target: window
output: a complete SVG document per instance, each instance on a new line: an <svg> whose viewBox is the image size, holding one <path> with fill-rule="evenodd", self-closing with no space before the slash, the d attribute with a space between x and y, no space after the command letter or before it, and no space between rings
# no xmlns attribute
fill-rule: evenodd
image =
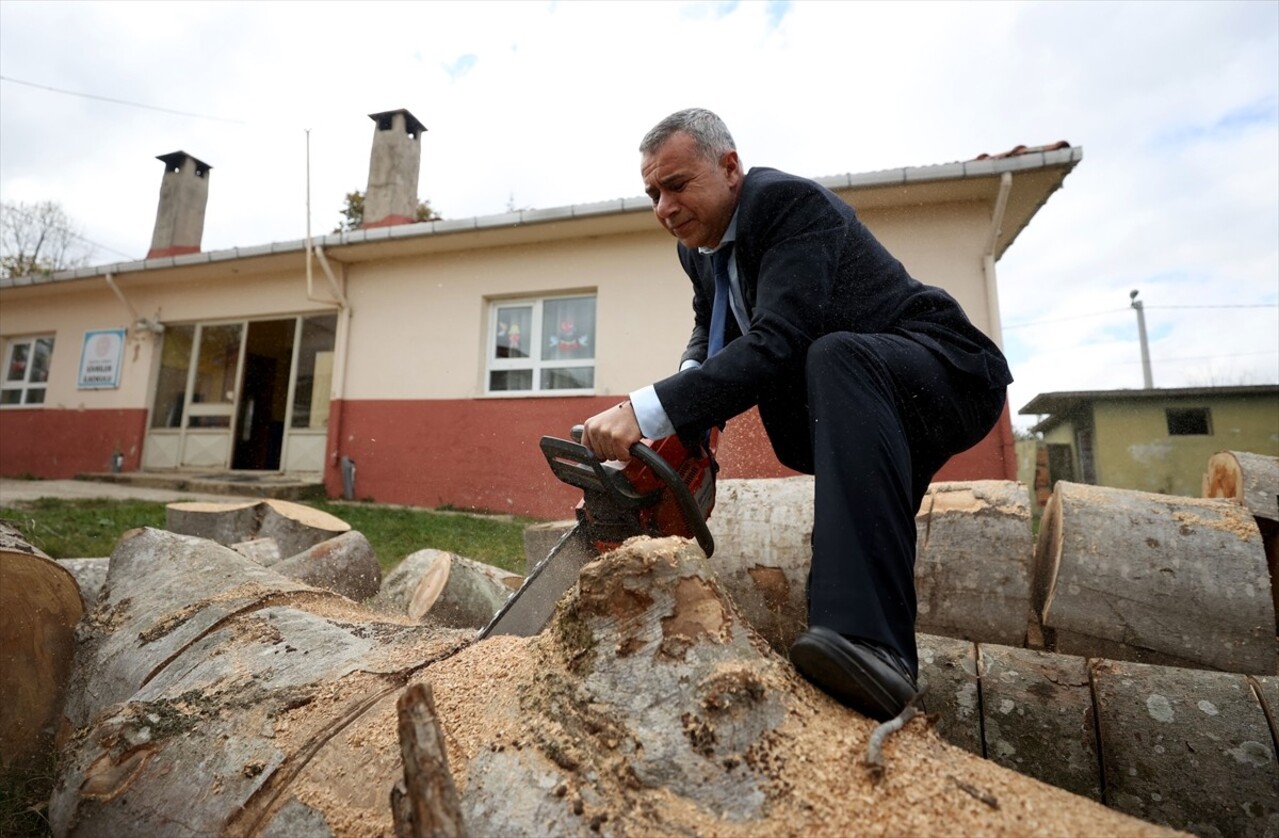
<svg viewBox="0 0 1279 838"><path fill-rule="evenodd" d="M55 339L51 336L11 340L8 345L4 369L4 377L0 385L0 406L39 405L44 403L50 363Z"/></svg>
<svg viewBox="0 0 1279 838"><path fill-rule="evenodd" d="M486 390L489 394L546 392L565 393L589 393L594 391L595 335L595 296L573 296L538 299L493 302L490 307Z"/></svg>
<svg viewBox="0 0 1279 838"><path fill-rule="evenodd" d="M1169 435L1211 435L1211 417L1209 408L1198 408L1176 409L1168 408L1166 412L1167 425Z"/></svg>

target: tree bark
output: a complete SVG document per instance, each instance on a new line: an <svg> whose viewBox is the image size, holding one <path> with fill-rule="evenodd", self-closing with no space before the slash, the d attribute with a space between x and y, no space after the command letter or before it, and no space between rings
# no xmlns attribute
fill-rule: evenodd
<svg viewBox="0 0 1279 838"><path fill-rule="evenodd" d="M1025 645L1030 606L1030 567L1033 548L1028 491L1025 486L1012 481L985 481L932 483L917 516L917 553L915 569L918 608L917 627L918 631L970 640L1016 646Z"/></svg>
<svg viewBox="0 0 1279 838"><path fill-rule="evenodd" d="M411 685L401 694L397 702L401 754L404 766L404 781L392 795L403 794L407 802L407 806L398 806L393 802L393 812L405 812L407 817L396 819L396 833L414 838L464 838L466 832L457 791L449 767L443 731L440 726L429 683L420 682Z"/></svg>
<svg viewBox="0 0 1279 838"><path fill-rule="evenodd" d="M1050 649L1064 653L1247 673L1274 674L1276 665L1275 618L1261 536L1251 516L1240 506L1224 501L1186 498L1060 482L1045 511L1036 548L1036 604Z"/></svg>
<svg viewBox="0 0 1279 838"><path fill-rule="evenodd" d="M320 543L350 530L349 524L329 514L301 504L277 499L264 499L239 502L176 502L166 506L166 529L172 532L209 539L225 546L260 538L274 538L282 557L294 556Z"/></svg>
<svg viewBox="0 0 1279 838"><path fill-rule="evenodd" d="M109 561L108 557L61 559L56 561L69 571L75 579L79 587L85 612L92 610L96 603L97 597L105 580Z"/></svg>
<svg viewBox="0 0 1279 838"><path fill-rule="evenodd" d="M1140 818L1203 835L1261 836L1279 834L1279 779L1272 732L1258 706L1258 698L1247 676L1096 660L1091 664L1107 798L1116 809Z"/></svg>
<svg viewBox="0 0 1279 838"><path fill-rule="evenodd" d="M0 772L31 770L51 748L57 730L74 655L76 626L84 611L79 587L71 573L25 540L17 530L0 523Z"/></svg>
<svg viewBox="0 0 1279 838"><path fill-rule="evenodd" d="M382 580L381 569L371 545L362 533L350 531L324 541L302 552L271 565L272 571L312 586L332 591L358 602L377 595Z"/></svg>
<svg viewBox="0 0 1279 838"><path fill-rule="evenodd" d="M717 545L711 563L717 579L748 623L779 653L785 655L799 634L807 628L806 585L812 556L813 504L814 480L809 476L786 478L738 480L730 479L716 481L716 506L707 523Z"/></svg>
<svg viewBox="0 0 1279 838"><path fill-rule="evenodd" d="M1270 835L1279 827L1279 776L1274 757L1273 720L1279 717L1279 676L1254 676L1086 658L920 635L921 678L929 687L924 699L928 711L943 715L936 728L946 741L1040 780L1144 819L1202 835ZM974 652L981 664L971 669Z"/></svg>

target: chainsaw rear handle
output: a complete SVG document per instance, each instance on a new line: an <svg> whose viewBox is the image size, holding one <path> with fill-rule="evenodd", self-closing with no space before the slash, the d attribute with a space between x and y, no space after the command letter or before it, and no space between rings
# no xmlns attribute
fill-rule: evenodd
<svg viewBox="0 0 1279 838"><path fill-rule="evenodd" d="M666 460L641 440L630 447L629 453L653 471L656 476L671 490L685 522L694 535L697 542L707 557L712 557L714 550L714 539L688 486ZM593 458L592 467L598 477L599 483L610 491L631 499L633 504L639 505L643 500L624 479L616 482L608 480L601 464ZM583 425L575 425L571 430L571 437L580 444L584 430ZM625 488L619 486L618 482L626 484Z"/></svg>

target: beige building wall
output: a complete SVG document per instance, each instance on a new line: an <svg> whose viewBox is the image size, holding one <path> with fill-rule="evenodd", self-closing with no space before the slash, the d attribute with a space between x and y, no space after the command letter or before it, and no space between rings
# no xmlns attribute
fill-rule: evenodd
<svg viewBox="0 0 1279 838"><path fill-rule="evenodd" d="M0 309L0 335L4 337L2 353L7 353L10 339L54 335L54 344L43 408L72 410L140 407L145 403L151 358L149 337L140 338L130 333L125 343L120 375L120 386L116 389L76 389L85 331L131 327L131 315L103 282L99 281L90 289L64 290L38 295L7 295Z"/></svg>
<svg viewBox="0 0 1279 838"><path fill-rule="evenodd" d="M621 395L675 372L692 324L692 288L676 258L675 241L652 220L652 231L448 252L348 266L348 293L353 313L344 399L484 399L489 306L492 301L580 293L597 294L596 394ZM869 210L862 220L920 281L943 287L957 298L977 327L989 332L981 249L989 227L989 205L969 201L911 210Z"/></svg>
<svg viewBox="0 0 1279 838"><path fill-rule="evenodd" d="M987 303L983 257L983 249L989 236L992 207L989 203L972 201L948 203L907 208L875 209L859 212L859 216L886 248L902 262L913 277L926 284L941 287L957 299L974 325L990 336L992 331Z"/></svg>
<svg viewBox="0 0 1279 838"><path fill-rule="evenodd" d="M448 253L350 267L348 289L353 312L345 399L484 398L489 305L493 301L578 293L597 294L596 393L604 395L627 392L675 370L691 325L691 287L675 259L674 240L657 229L652 232Z"/></svg>
<svg viewBox="0 0 1279 838"><path fill-rule="evenodd" d="M163 336L133 327L133 314L100 278L62 286L46 286L8 291L0 310L0 332L7 347L8 339L53 334L55 342L44 409L113 409L150 407L148 399ZM139 274L116 280L127 300L141 318L155 318L169 324L266 319L334 310L306 299L305 273L300 269L249 274L242 265L236 273L228 266L211 271L202 267L197 275L190 269L177 269L159 274ZM85 331L129 327L119 388L90 390L75 387ZM325 281L317 272L316 288L322 290Z"/></svg>

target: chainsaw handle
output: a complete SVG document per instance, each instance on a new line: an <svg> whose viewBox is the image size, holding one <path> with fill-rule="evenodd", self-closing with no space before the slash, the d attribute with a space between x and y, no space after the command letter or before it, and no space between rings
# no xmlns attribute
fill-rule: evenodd
<svg viewBox="0 0 1279 838"><path fill-rule="evenodd" d="M697 542L708 558L712 556L715 548L713 537L688 486L664 458L643 442L635 442L630 449L630 454L648 466L672 492L686 523L693 532Z"/></svg>
<svg viewBox="0 0 1279 838"><path fill-rule="evenodd" d="M713 537L688 486L664 458L642 441L633 444L629 450L630 455L648 466L661 481L671 490L685 522L693 533L698 544L709 559L713 554L715 545ZM584 425L573 425L570 432L573 439L580 444L584 430Z"/></svg>

